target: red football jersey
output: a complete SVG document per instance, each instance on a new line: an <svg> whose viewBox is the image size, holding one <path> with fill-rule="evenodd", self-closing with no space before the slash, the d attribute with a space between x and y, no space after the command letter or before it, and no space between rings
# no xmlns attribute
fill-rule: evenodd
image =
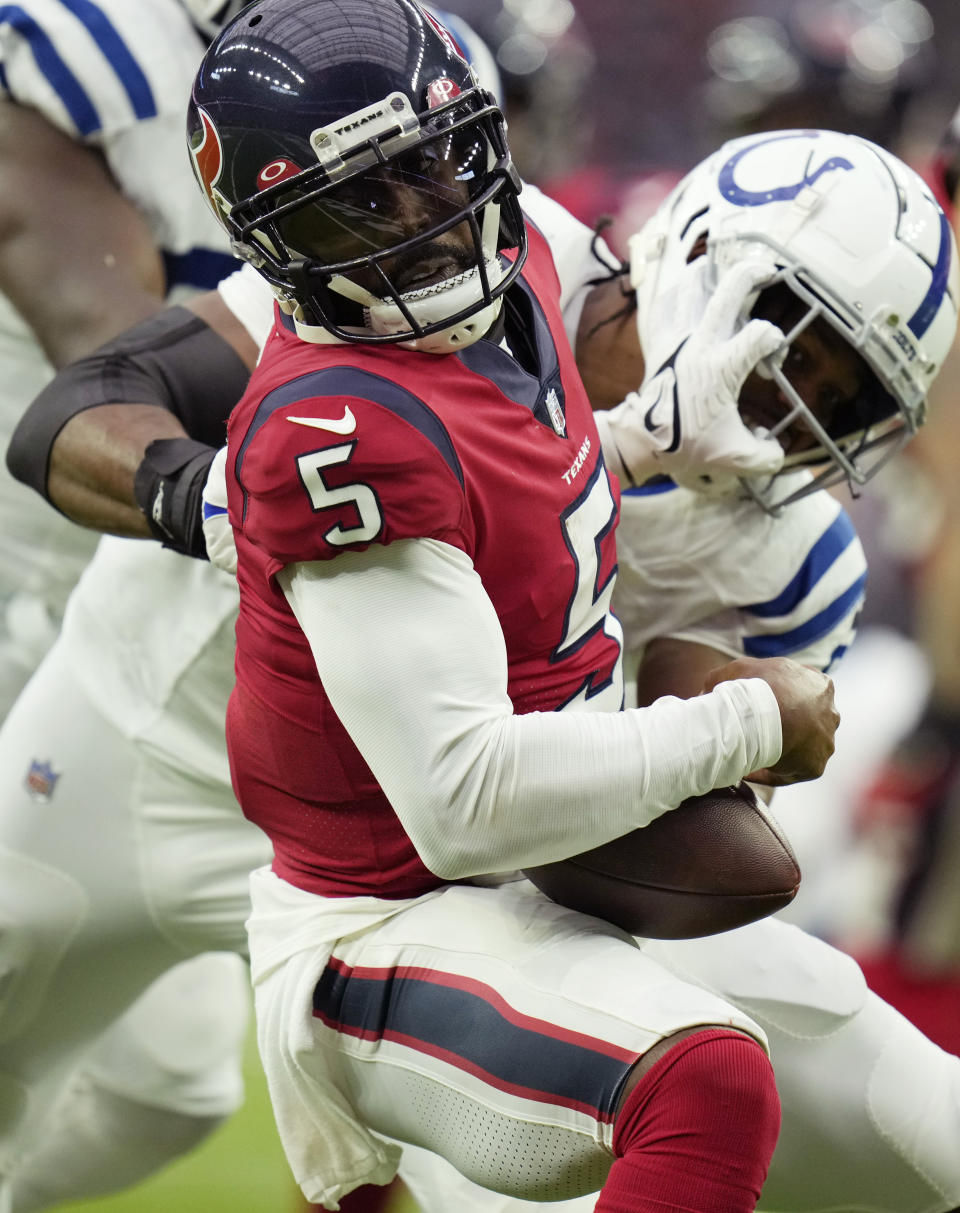
<svg viewBox="0 0 960 1213"><path fill-rule="evenodd" d="M609 596L615 571L614 531L619 503L616 481L606 473L591 410L561 323L557 276L547 244L532 230L528 260L510 295L536 350L537 371L528 371L501 345L485 339L455 354L436 356L384 345L319 345L302 341L280 316L249 386L229 424L228 498L236 538L241 602L237 628L236 685L228 716L228 742L236 791L245 814L272 837L276 872L294 885L327 895L415 896L442 882L425 868L368 766L342 726L322 687L307 641L274 577L289 563L333 560L343 552L412 537L440 540L467 553L498 615L507 645L510 696L515 712L550 711L619 686L619 627L609 621Z"/></svg>

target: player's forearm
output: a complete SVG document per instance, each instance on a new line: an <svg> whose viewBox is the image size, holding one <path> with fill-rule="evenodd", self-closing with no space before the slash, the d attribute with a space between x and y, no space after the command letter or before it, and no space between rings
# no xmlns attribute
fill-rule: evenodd
<svg viewBox="0 0 960 1213"><path fill-rule="evenodd" d="M312 647L324 685L337 712L386 792L427 866L446 879L531 866L588 849L645 824L689 796L734 782L780 755L778 704L768 686L755 680L732 682L689 702L668 699L641 711L618 713L546 712L515 716L507 693L506 656L498 620L464 553L432 541L409 541L367 553L350 553L327 565L293 566L281 579Z"/></svg>
<svg viewBox="0 0 960 1213"><path fill-rule="evenodd" d="M59 433L50 453L45 494L50 503L78 524L107 533L149 539L152 533L134 495L135 477L149 443L155 439L182 437L186 433L175 416L162 408L147 405L115 404L91 409L71 418Z"/></svg>
<svg viewBox="0 0 960 1213"><path fill-rule="evenodd" d="M450 804L454 811L454 825L442 821L440 801L419 835L418 848L429 849L428 867L447 878L532 866L588 850L645 825L689 797L736 783L754 768L761 753L779 753L779 723L773 698L764 682L724 684L731 694L702 696L687 701L664 697L648 707L615 713L535 713L507 717L476 731L477 754Z"/></svg>
<svg viewBox="0 0 960 1213"><path fill-rule="evenodd" d="M193 462L207 448L211 457L225 439L226 417L244 391L255 352L254 344L231 316L225 335L203 317L182 308L161 309L147 321L60 372L29 407L15 431L6 455L10 472L79 524L123 535L154 536L198 554L203 550L196 521L202 470ZM160 502L166 511L177 498L172 485L161 485L165 477L181 475L186 467L192 476L190 498L180 519L165 516L158 532L155 506L162 486ZM240 336L230 332L232 322Z"/></svg>
<svg viewBox="0 0 960 1213"><path fill-rule="evenodd" d="M700 694L707 673L731 660L731 655L708 646L670 637L657 637L645 647L636 675L636 693L638 706L646 706L666 694L686 699Z"/></svg>

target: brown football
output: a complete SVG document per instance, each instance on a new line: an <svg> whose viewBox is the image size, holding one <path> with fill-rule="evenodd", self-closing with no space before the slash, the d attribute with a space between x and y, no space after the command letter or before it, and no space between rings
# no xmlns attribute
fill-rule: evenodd
<svg viewBox="0 0 960 1213"><path fill-rule="evenodd" d="M747 783L692 798L643 827L594 849L563 860L524 870L527 877L546 895L563 906L605 919L636 935L652 938L686 938L712 935L761 919L787 906L797 892L801 876L796 857L785 836Z"/></svg>

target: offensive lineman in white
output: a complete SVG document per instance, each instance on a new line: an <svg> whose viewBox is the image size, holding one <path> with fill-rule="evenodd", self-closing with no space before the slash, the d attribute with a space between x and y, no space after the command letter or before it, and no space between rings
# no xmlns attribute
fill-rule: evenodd
<svg viewBox="0 0 960 1213"><path fill-rule="evenodd" d="M103 751L93 752L68 804L80 831L61 829L65 785L76 778L54 754L58 725L8 734L0 857L0 968L9 975L0 1002L0 1210L25 1210L127 1187L195 1145L241 1103L240 1053L250 1004L246 952L247 871L270 857L265 839L242 820L228 785L222 750L222 676L206 695L203 658L225 673L232 661L233 586L207 566L133 544L144 564L124 574L121 542L106 539L93 580L107 605L102 614L93 591L91 615L77 626L75 657L94 701L109 702L117 681L131 694L114 705L120 728ZM184 101L207 40L241 0L147 0L135 6L116 0L80 4L27 0L0 14L0 362L5 371L0 426L4 448L25 407L58 367L94 348L131 322L209 288L236 266L225 240L192 185L182 137ZM0 720L56 635L67 597L99 538L51 511L9 476L4 462L0 474ZM159 586L174 603L188 597L202 604L189 625L150 613ZM55 704L65 731L88 709L72 700L69 681ZM146 578L142 603L118 597L115 575ZM189 758L157 773L144 754L180 752L196 736ZM89 939L103 940L113 959L109 982L92 961ZM166 845L180 810L194 827L172 856ZM177 671L193 663L197 693L176 700ZM461 22L457 32L488 72L494 72L490 56ZM156 972L159 980L87 1051ZM71 994L58 1003L51 980L55 971ZM109 679L114 664L129 670L130 682ZM113 616L124 619L127 632L111 632ZM47 834L47 845L34 847L33 831Z"/></svg>
<svg viewBox="0 0 960 1213"><path fill-rule="evenodd" d="M770 1042L785 1111L785 1125L768 1184L775 1209L859 1207L881 1210L947 1210L960 1201L960 1176L954 1148L957 1120L958 1066L865 991L855 966L844 957L781 924L767 923L707 943L645 945L662 964L742 1004L763 1027ZM686 618L673 617L674 640L694 641L709 651L738 653L751 633L783 644L799 660L823 665L849 640L861 589L862 557L854 538L843 541L842 513L824 494L799 499L776 524L755 505L712 503L677 489L640 499L643 510L676 509L688 532L699 517L700 533L715 540L732 521L743 528L744 552L753 555L788 528L791 543L782 545L783 560L756 562L745 605L742 582L724 586L722 558L705 567L698 605ZM532 192L524 198L558 250L562 269L580 268L581 283L596 272L587 252L590 235ZM677 578L698 580L664 524L663 533L671 538L670 553L655 564L661 576L645 585L647 609L671 603ZM255 334L261 335L270 318L259 283L248 289L242 272L221 291ZM715 357L739 322L739 295L729 291L714 343ZM640 480L658 469L649 441L644 462L632 451L623 473ZM636 400L612 418L608 430L622 455L629 432L621 423L638 407ZM953 282L936 303L944 327L953 323ZM473 1190L478 1207L512 1207ZM913 249L898 251L904 264L923 261ZM908 1123L917 1115L926 1119L923 1130L912 1136ZM779 603L788 611L751 611L748 606ZM638 537L637 574L649 556ZM582 298L575 295L567 314L576 320ZM914 1098L907 1089L918 1073L924 1075ZM845 1072L850 1087L841 1093L835 1083ZM835 1123L825 1117L825 1105L837 1111ZM867 1105L863 1099L864 1083L871 1088ZM430 1188L420 1195L429 1208Z"/></svg>
<svg viewBox="0 0 960 1213"><path fill-rule="evenodd" d="M39 0L25 0L0 12L0 430L4 449L23 410L57 368L164 304L207 290L234 267L226 241L193 190L182 148L183 101L209 35L208 10L230 8L219 0L102 0L80 5ZM48 982L69 941L81 947L89 893L110 869L115 883L112 913L120 957L124 955L122 881L134 875L116 849L124 832L107 812L111 771L103 765L104 792L90 782L75 797L87 834L62 866L29 854L11 820L0 850L0 969L5 975L0 1014L6 1061L0 1065L0 1209L12 1199L5 1177L21 1172L23 1208L127 1186L203 1139L242 1100L240 1053L249 1007L247 969L233 952L244 943L240 928L209 943L230 950L178 964L189 952L170 940L165 976L119 1023L106 1042L76 1071L77 1056L63 1046L78 1024L89 1033L90 998L54 1009ZM53 639L69 593L98 539L47 508L8 475L4 464L0 476L0 720ZM6 753L5 774L18 801L29 785L38 826L56 832L56 785L63 774L41 733ZM46 1003L48 1032L21 1053L18 1044ZM265 848L250 831L236 862L256 862ZM50 1099L70 1080L70 1098L52 1115ZM146 984L119 990L117 1012ZM246 893L240 874L231 910L238 915ZM44 1164L44 1146L54 1147L55 1167ZM32 1174L24 1159L41 1148Z"/></svg>

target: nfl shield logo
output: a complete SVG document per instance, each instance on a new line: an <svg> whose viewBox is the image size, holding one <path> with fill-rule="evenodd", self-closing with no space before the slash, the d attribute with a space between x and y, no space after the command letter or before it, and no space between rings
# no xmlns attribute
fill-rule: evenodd
<svg viewBox="0 0 960 1213"><path fill-rule="evenodd" d="M41 762L37 760L32 760L24 782L28 793L35 801L42 803L48 803L51 799L56 784L61 774L54 771L50 762Z"/></svg>
<svg viewBox="0 0 960 1213"><path fill-rule="evenodd" d="M557 392L553 387L546 394L545 403L552 427L560 438L566 437L565 420Z"/></svg>

